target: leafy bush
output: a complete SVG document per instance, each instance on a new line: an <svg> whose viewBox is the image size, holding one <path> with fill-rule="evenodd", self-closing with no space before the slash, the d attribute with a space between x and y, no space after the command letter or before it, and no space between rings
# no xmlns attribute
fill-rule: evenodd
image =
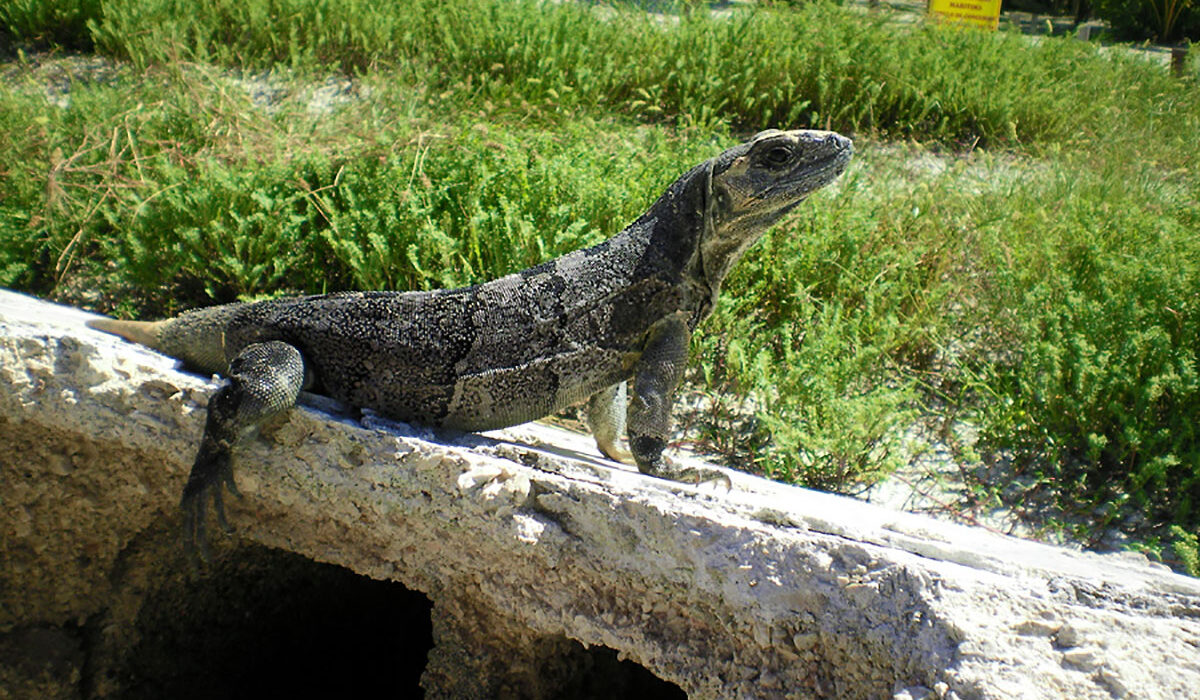
<svg viewBox="0 0 1200 700"><path fill-rule="evenodd" d="M994 261L1000 275L983 301L996 305L986 313L1009 350L987 360L984 383L1005 399L983 404L985 446L1015 449L1067 498L1108 516L1124 510L1127 501L1143 512L1193 527L1200 522L1200 434L1194 420L1200 408L1200 245L1192 234L1199 220L1174 188L1164 186L1153 166L1110 166L1108 173L1066 170L1026 193L1057 203L1053 218L1028 220L1016 214L1006 219L1004 262ZM1019 259L1013 260L1014 235L1027 235L1036 226L1038 241L1022 241Z"/></svg>
<svg viewBox="0 0 1200 700"><path fill-rule="evenodd" d="M1200 40L1200 7L1191 0L1094 0L1094 11L1097 16L1107 21L1119 38L1136 41L1152 40L1162 43L1175 43L1185 39L1193 41Z"/></svg>
<svg viewBox="0 0 1200 700"><path fill-rule="evenodd" d="M1169 529L1173 538L1173 548L1176 556L1182 564L1185 571L1193 576L1200 577L1200 535L1187 532L1179 526L1171 526Z"/></svg>
<svg viewBox="0 0 1200 700"><path fill-rule="evenodd" d="M57 0L51 3L44 0L5 0L0 6L0 38L5 34L37 47L56 47L78 50L91 50L92 40L87 25L101 16L101 7L103 0Z"/></svg>
<svg viewBox="0 0 1200 700"><path fill-rule="evenodd" d="M278 65L313 68L335 65L350 73L376 66L403 66L441 90L464 82L492 103L512 98L562 110L598 107L651 120L670 119L686 125L728 124L749 130L807 124L847 131L872 130L899 137L916 136L951 141L1013 142L1069 137L1089 111L1091 89L1113 83L1110 69L1083 85L1061 81L1063 68L1089 54L1089 48L1062 43L1029 46L1021 37L1002 33L968 35L950 28L922 25L898 31L882 17L870 17L825 3L809 3L795 11L755 10L715 19L706 12L685 13L677 24L664 24L640 11L610 7L598 18L595 8L583 3L542 4L532 0L382 3L317 0L216 0L199 6L179 0L137 0L106 5L103 17L90 26L98 48L143 66L182 59L260 69Z"/></svg>
<svg viewBox="0 0 1200 700"><path fill-rule="evenodd" d="M282 103L279 121L251 104L246 93L211 87L220 78L200 68L175 71L171 78L104 86L76 85L68 111L49 105L42 97L0 91L0 125L17 140L0 155L0 167L12 176L0 181L0 270L4 283L44 293L82 284L81 277L107 287L113 274L148 298L144 313L287 291L321 292L347 288L412 289L461 285L512 272L599 240L628 223L682 170L726 143L709 136L695 139L663 138L658 132L578 120L553 133L539 127L491 130L478 124L445 124L438 133L419 131L419 122L376 117L374 103L363 103L328 121L306 113L303 100ZM400 101L408 89L382 80L376 87ZM324 123L316 137L296 136L295 125Z"/></svg>
<svg viewBox="0 0 1200 700"><path fill-rule="evenodd" d="M583 3L544 4L533 1L464 0L449 4L432 0L398 3L316 0L215 0L199 5L181 0L134 0L104 4L100 13L90 12L87 38L102 51L143 66L187 60L262 70L281 65L311 71L337 66L350 74L381 66L396 67L438 91L466 84L482 100L523 102L547 110L600 109L649 120L707 127L725 124L745 130L802 125L967 143L1027 143L1073 139L1114 87L1136 82L1122 61L1096 62L1092 48L1069 42L1045 42L1031 47L1022 37L1003 32L969 34L945 27L920 25L899 30L882 16L868 16L823 2L807 3L792 12L765 8L714 18L708 12L686 12L677 23L663 24L646 13L624 7L598 9ZM19 35L29 37L49 28L36 23L55 4L25 0L31 9ZM1087 61L1091 74L1081 81L1076 66Z"/></svg>

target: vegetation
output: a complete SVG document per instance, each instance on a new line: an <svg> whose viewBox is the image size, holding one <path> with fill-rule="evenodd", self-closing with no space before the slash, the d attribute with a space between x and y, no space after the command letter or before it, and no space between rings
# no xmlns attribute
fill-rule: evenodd
<svg viewBox="0 0 1200 700"><path fill-rule="evenodd" d="M1200 7L1191 0L1095 0L1095 13L1110 24L1115 34L1120 38L1137 41L1154 41L1164 43L1178 43L1185 40L1190 41L1200 40Z"/></svg>
<svg viewBox="0 0 1200 700"><path fill-rule="evenodd" d="M384 3L302 0L220 0L200 6L170 0L76 3L66 22L56 3L24 0L0 10L0 28L16 46L91 47L120 62L96 73L87 59L22 53L5 67L0 99L0 284L124 315L157 316L200 305L279 294L354 288L432 288L480 281L600 240L630 222L679 172L760 128L814 126L855 134L860 154L844 178L774 230L733 273L717 312L696 340L697 382L714 394L692 423L691 438L777 479L849 492L917 458L913 426L929 425L949 442L965 470L1008 464L1006 482L977 481L971 499L1050 500L1058 516L1048 525L1086 539L1116 528L1194 572L1200 517L1200 369L1200 171L1200 102L1194 80L1173 80L1164 68L1077 42L887 23L885 19L822 3L744 11L720 19L695 10L673 17L617 8L502 0ZM960 425L974 426L977 440L954 439Z"/></svg>
<svg viewBox="0 0 1200 700"><path fill-rule="evenodd" d="M4 39L12 37L34 45L87 50L92 49L92 40L87 28L87 22L101 16L101 0L60 0L56 2L48 2L44 0L7 0L0 8L0 48L5 45Z"/></svg>

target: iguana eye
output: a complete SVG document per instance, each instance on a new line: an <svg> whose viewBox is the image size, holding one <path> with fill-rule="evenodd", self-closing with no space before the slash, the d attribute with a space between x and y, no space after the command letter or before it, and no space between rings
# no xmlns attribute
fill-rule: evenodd
<svg viewBox="0 0 1200 700"><path fill-rule="evenodd" d="M775 147L765 153L763 157L765 162L769 165L776 166L781 166L786 164L791 160L792 154L790 150L784 147Z"/></svg>

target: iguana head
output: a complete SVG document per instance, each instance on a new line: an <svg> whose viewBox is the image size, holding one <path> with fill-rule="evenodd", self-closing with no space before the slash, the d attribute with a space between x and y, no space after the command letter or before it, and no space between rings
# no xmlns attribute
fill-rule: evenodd
<svg viewBox="0 0 1200 700"><path fill-rule="evenodd" d="M809 194L833 181L846 167L853 152L851 140L832 132L805 130L782 131L772 130L759 133L750 140L708 161L707 206L704 229L699 242L699 271L714 297L730 268L753 243L773 224L803 201Z"/></svg>

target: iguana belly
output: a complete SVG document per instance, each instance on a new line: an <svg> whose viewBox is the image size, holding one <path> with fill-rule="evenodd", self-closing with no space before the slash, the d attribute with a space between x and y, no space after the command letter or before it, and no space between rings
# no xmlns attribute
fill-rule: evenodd
<svg viewBox="0 0 1200 700"><path fill-rule="evenodd" d="M519 367L495 369L456 377L451 383L432 381L428 367L392 366L385 360L369 363L373 366L367 376L347 376L334 370L333 376L322 376L317 368L318 390L350 405L369 408L396 419L468 431L486 430L510 426L538 419L586 398L597 391L628 378L637 354L591 349L560 354Z"/></svg>

